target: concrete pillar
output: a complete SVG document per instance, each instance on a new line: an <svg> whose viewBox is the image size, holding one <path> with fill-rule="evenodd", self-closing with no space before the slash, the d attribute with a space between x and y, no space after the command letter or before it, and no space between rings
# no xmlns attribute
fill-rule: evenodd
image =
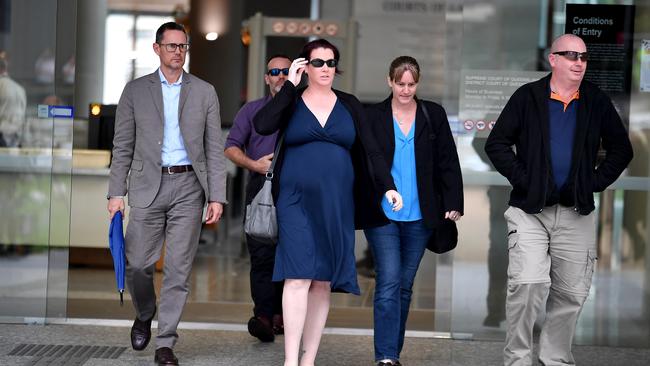
<svg viewBox="0 0 650 366"><path fill-rule="evenodd" d="M88 105L92 102L101 102L103 93L104 54L105 38L105 24L107 13L107 0L84 0L77 3L76 59L74 105L75 111L75 118L88 118Z"/></svg>

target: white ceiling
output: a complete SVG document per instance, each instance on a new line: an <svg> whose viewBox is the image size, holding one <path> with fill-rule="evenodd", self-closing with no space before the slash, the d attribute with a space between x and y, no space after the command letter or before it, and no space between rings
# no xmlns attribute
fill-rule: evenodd
<svg viewBox="0 0 650 366"><path fill-rule="evenodd" d="M167 12L172 12L179 4L187 11L189 11L190 5L190 0L108 0L108 8L111 10L131 10L144 11Z"/></svg>

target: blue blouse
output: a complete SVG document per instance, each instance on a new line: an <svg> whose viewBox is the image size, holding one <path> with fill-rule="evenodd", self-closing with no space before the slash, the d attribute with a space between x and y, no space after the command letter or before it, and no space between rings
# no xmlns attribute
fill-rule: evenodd
<svg viewBox="0 0 650 366"><path fill-rule="evenodd" d="M415 121L406 137L399 127L397 121L393 119L394 132L395 138L395 148L391 173L396 186L403 199L403 208L396 212L392 211L392 205L385 197L382 201L382 207L385 214L390 220L397 221L416 221L422 219L422 215L420 210L416 174L416 167L414 145L414 139Z"/></svg>

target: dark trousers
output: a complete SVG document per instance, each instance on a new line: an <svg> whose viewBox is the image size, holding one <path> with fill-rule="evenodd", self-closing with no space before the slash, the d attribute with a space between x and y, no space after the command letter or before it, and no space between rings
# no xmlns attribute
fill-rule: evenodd
<svg viewBox="0 0 650 366"><path fill-rule="evenodd" d="M275 246L259 242L247 235L246 238L251 261L250 280L251 294L255 306L254 311L255 316L264 316L271 320L274 314L282 314L282 298L283 282L272 282L272 278L275 258Z"/></svg>
<svg viewBox="0 0 650 366"><path fill-rule="evenodd" d="M273 282L272 278L274 266L276 249L275 245L259 242L246 234L247 245L250 256L251 269L250 272L250 281L251 293L254 304L254 316L264 316L270 319L276 314L282 314L282 298L283 282ZM246 189L246 206L250 203L254 197L261 188L264 182L264 176L252 172L249 177L249 182Z"/></svg>

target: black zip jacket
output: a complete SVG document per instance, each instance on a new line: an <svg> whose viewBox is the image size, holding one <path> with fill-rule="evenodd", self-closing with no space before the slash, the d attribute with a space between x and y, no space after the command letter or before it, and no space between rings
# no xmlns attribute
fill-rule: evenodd
<svg viewBox="0 0 650 366"><path fill-rule="evenodd" d="M355 229L365 229L368 224L362 209L358 209L367 205L368 200L380 202L385 192L389 190L396 190L390 171L378 147L373 134L366 120L365 112L362 105L355 96L333 89L333 91L350 114L355 124L356 138L350 151L355 175L353 193L355 204ZM262 135L268 135L280 129L280 135L283 134L295 110L298 101L305 89L298 90L290 81L286 81L281 89L253 118L253 124L256 131ZM274 172L273 196L276 203L279 191L279 176L282 170L283 154L281 148Z"/></svg>
<svg viewBox="0 0 650 366"><path fill-rule="evenodd" d="M509 205L517 207L530 214L540 213L547 204L554 188L550 156L549 117L550 74L540 80L523 85L512 96L504 108L486 142L485 150L496 169L510 182L513 188L510 197ZM595 209L593 193L603 191L618 178L633 157L633 152L627 132L609 97L591 82L583 80L580 86L576 122L576 131L572 154L572 165L569 178L574 197L574 208L580 215L587 215ZM598 151L601 146L607 152L603 161L597 161Z"/></svg>

